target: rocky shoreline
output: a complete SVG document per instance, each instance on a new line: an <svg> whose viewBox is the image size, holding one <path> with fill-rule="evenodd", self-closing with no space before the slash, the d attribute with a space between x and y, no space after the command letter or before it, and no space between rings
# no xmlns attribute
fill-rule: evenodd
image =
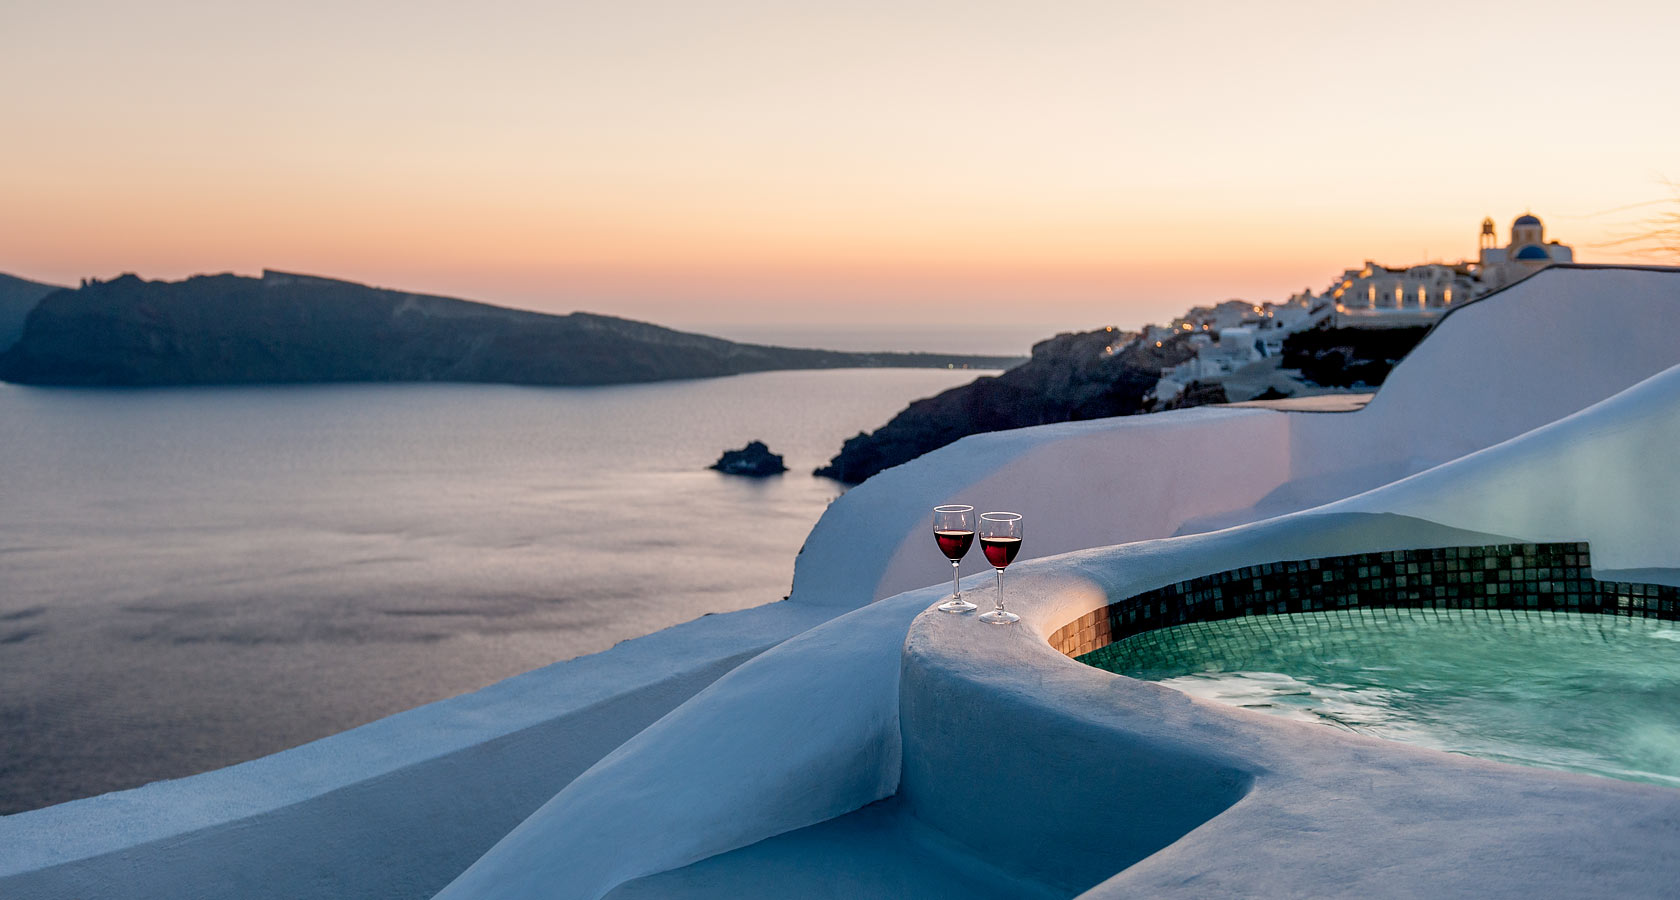
<svg viewBox="0 0 1680 900"><path fill-rule="evenodd" d="M1195 355L1185 338L1173 338L1156 344L1137 340L1134 334L1107 329L1080 333L1064 333L1034 345L1029 362L996 376L981 377L976 381L915 402L874 433L861 433L847 440L839 454L813 474L856 485L876 473L973 434L1066 421L1102 418L1145 411L1161 371Z"/></svg>
<svg viewBox="0 0 1680 900"><path fill-rule="evenodd" d="M972 434L1060 422L1092 419L1224 403L1231 399L1221 381L1192 382L1180 393L1160 401L1153 395L1163 371L1197 355L1190 334L1170 336L1157 343L1134 334L1106 330L1062 334L1034 345L1029 362L998 375L986 377L915 402L873 433L860 433L846 441L837 456L813 474L852 484ZM1290 381L1312 392L1374 389L1394 366L1430 330L1426 327L1385 329L1319 328L1289 335L1277 363L1300 374ZM1281 399L1292 395L1269 387L1257 396L1238 395L1237 399Z"/></svg>

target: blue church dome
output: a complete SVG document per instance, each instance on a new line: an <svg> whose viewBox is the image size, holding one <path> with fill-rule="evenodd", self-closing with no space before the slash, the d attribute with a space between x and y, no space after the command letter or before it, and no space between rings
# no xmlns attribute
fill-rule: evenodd
<svg viewBox="0 0 1680 900"><path fill-rule="evenodd" d="M1516 219L1512 227L1529 225L1534 226L1538 226L1542 224L1539 218L1531 214L1524 214Z"/></svg>
<svg viewBox="0 0 1680 900"><path fill-rule="evenodd" d="M1516 260L1546 260L1550 259L1549 254L1542 247L1535 245L1529 245L1520 249L1513 257Z"/></svg>

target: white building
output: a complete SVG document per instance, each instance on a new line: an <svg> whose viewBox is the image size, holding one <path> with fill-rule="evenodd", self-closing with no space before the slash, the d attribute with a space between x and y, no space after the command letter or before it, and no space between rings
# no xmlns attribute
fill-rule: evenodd
<svg viewBox="0 0 1680 900"><path fill-rule="evenodd" d="M1481 230L1478 264L1479 279L1486 290L1493 290L1508 285L1552 264L1573 262L1573 248L1555 241L1547 242L1544 238L1544 226L1541 220L1531 213L1526 213L1513 221L1510 231L1510 243L1505 247L1497 247L1493 219L1485 218Z"/></svg>
<svg viewBox="0 0 1680 900"><path fill-rule="evenodd" d="M1431 324L1455 305L1512 283L1556 262L1573 262L1572 248L1546 239L1541 219L1526 212L1512 223L1509 247L1497 247L1493 220L1485 219L1481 227L1480 250L1477 261L1439 262L1392 268L1367 260L1361 268L1346 270L1326 292L1316 296L1308 288L1281 303L1228 300L1215 306L1193 308L1163 331L1151 325L1147 339L1160 343L1173 335L1188 335L1197 356L1164 370L1154 393L1158 399L1170 399L1192 382L1220 381L1255 360L1281 355L1284 340L1289 334L1316 326L1328 319L1336 328L1390 328Z"/></svg>
<svg viewBox="0 0 1680 900"><path fill-rule="evenodd" d="M1191 345L1197 348L1197 355L1178 365L1162 370L1163 378L1184 385L1197 381L1217 380L1233 373L1244 366L1267 356L1264 343L1254 327L1230 327L1219 330L1217 342L1204 333L1199 332L1190 338ZM1159 397L1162 391L1158 388L1156 393Z"/></svg>
<svg viewBox="0 0 1680 900"><path fill-rule="evenodd" d="M1186 332L1202 332L1215 334L1224 329L1238 327L1254 319L1261 308L1245 300L1231 299L1212 307L1195 307L1172 322L1172 330Z"/></svg>
<svg viewBox="0 0 1680 900"><path fill-rule="evenodd" d="M1480 293L1473 269L1468 263L1449 264L1435 263L1392 269L1368 260L1362 268L1347 270L1330 292L1335 305L1337 327L1391 327L1430 321L1442 314L1455 303L1461 303Z"/></svg>
<svg viewBox="0 0 1680 900"><path fill-rule="evenodd" d="M1528 212L1512 222L1509 245L1498 248L1493 219L1487 217L1481 225L1478 260L1453 263L1432 263L1392 269L1368 260L1362 268L1347 270L1329 292L1335 301L1337 327L1390 327L1431 322L1451 306L1512 283L1554 263L1574 261L1571 247L1545 239L1543 222Z"/></svg>

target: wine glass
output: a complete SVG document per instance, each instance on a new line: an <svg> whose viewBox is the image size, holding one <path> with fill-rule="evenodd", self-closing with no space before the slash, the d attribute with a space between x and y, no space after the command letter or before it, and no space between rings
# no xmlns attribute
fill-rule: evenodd
<svg viewBox="0 0 1680 900"><path fill-rule="evenodd" d="M933 521L934 535L939 548L952 563L953 596L937 606L940 611L956 613L970 611L977 608L975 604L964 599L960 592L959 570L960 560L970 548L975 536L974 507L965 505L945 505L934 508Z"/></svg>
<svg viewBox="0 0 1680 900"><path fill-rule="evenodd" d="M1021 548L1023 536L1022 515L1011 512L987 512L980 516L979 537L983 552L996 571L997 579L997 590L994 609L979 616L980 620L991 624L1004 625L1019 622L1019 616L1004 609L1002 577L1004 570L1014 559Z"/></svg>

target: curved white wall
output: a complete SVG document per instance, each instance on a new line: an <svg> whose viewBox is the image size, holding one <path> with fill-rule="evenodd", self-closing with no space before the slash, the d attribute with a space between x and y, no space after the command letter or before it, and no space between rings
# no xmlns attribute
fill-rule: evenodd
<svg viewBox="0 0 1680 900"><path fill-rule="evenodd" d="M1511 438L1598 402L1680 362L1680 342L1670 324L1680 319L1680 271L1553 267L1501 292L1456 309L1400 364L1365 410L1343 417L1304 417L1295 422L1294 480L1308 480L1370 461L1411 473ZM1319 489L1311 505L1347 495Z"/></svg>

